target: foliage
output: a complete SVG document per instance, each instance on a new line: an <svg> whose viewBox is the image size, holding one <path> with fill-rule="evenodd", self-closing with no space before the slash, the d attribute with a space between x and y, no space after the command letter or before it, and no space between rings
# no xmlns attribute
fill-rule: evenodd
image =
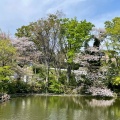
<svg viewBox="0 0 120 120"><path fill-rule="evenodd" d="M63 71L60 75L59 79L58 79L61 84L66 85L67 83L67 79L65 71L64 73Z"/></svg>
<svg viewBox="0 0 120 120"><path fill-rule="evenodd" d="M45 92L45 87L44 83L38 82L37 82L33 84L28 84L22 81L3 81L1 82L0 83L0 92L6 92L10 94L23 93L40 93Z"/></svg>
<svg viewBox="0 0 120 120"><path fill-rule="evenodd" d="M0 80L9 80L10 79L10 75L12 75L13 71L12 71L10 66L2 66L4 67L0 67Z"/></svg>
<svg viewBox="0 0 120 120"><path fill-rule="evenodd" d="M105 24L106 31L107 35L109 38L111 42L109 45L109 47L112 46L112 49L115 50L115 51L120 53L120 31L119 33L120 29L120 17L115 17L115 18L111 20L113 21L106 21Z"/></svg>
<svg viewBox="0 0 120 120"><path fill-rule="evenodd" d="M16 41L12 41L12 45L8 37L4 33L0 34L0 91L6 91L9 93L39 93L46 92L46 90L51 93L71 93L75 87L83 84L88 87L95 85L98 87L97 83L102 86L103 82L107 86L112 83L112 87L114 86L119 86L120 84L120 24L120 17L117 17L110 21L105 21L105 26L106 32L99 30L97 35L91 35L91 31L94 26L93 24L85 20L81 21L78 21L77 18L62 18L62 14L58 13L53 14L49 14L46 18L42 18L35 22L32 22L28 25L17 29L17 33L15 34L18 38L22 38ZM13 69L17 68L15 64L14 65L16 58L18 63L19 68L23 68L27 66L32 66L32 70L30 72L34 75L30 83L26 83L22 81L15 81L11 80L10 76L14 73ZM103 50L108 59L101 62L100 54L101 52L99 50L100 42L104 39L107 50ZM91 57L98 57L99 59L93 61L88 58L83 63L78 60L78 64L73 61L77 53L82 53L79 59L84 59L86 54ZM96 53L93 49L92 51L87 50L89 41L94 39L93 47L97 48L96 49ZM72 71L80 71L79 79L77 82L75 76ZM107 67L106 75L102 75L101 72L102 72L101 67ZM87 73L82 73L83 71L78 68L83 67L87 65ZM92 66L100 67L97 69L92 69ZM85 47L84 51L81 50L82 47ZM17 49L17 56L16 51L15 46ZM96 46L96 40L98 43ZM63 70L60 68L65 68ZM104 81L102 80L108 78ZM98 74L100 74L100 78Z"/></svg>
<svg viewBox="0 0 120 120"><path fill-rule="evenodd" d="M107 66L109 67L108 72L108 79L111 79L109 80L113 82L110 82L114 85L119 85L120 78L119 80L120 72L120 31L119 33L120 29L120 17L116 17L110 21L106 21L105 24L106 33L107 37L106 45L107 49L107 54L109 58L109 60Z"/></svg>
<svg viewBox="0 0 120 120"><path fill-rule="evenodd" d="M93 26L95 26L91 23L86 21L87 20L82 21L78 21L76 18L72 19L64 18L65 19L61 19L61 23L60 38L61 38L60 41L60 45L63 52L64 53L67 64L67 82L69 83L70 81L71 71L73 59L75 57L75 53L81 52L80 51L80 50L84 43L86 39L90 39L91 37L90 32Z"/></svg>
<svg viewBox="0 0 120 120"><path fill-rule="evenodd" d="M5 80L8 81L10 80L10 77L13 73L13 69L12 69L15 57L16 51L16 50L12 45L10 41L11 40L4 39L6 40L0 40L0 80L1 82ZM2 86L2 90L3 88L3 87L6 85Z"/></svg>
<svg viewBox="0 0 120 120"><path fill-rule="evenodd" d="M8 40L10 37L9 33L7 34L0 29L0 40Z"/></svg>
<svg viewBox="0 0 120 120"><path fill-rule="evenodd" d="M0 91L1 93L8 92L8 81L6 80L2 81L0 81Z"/></svg>
<svg viewBox="0 0 120 120"><path fill-rule="evenodd" d="M17 33L14 34L19 37L24 37L22 36L26 37L30 37L31 35L31 29L32 27L28 25L29 26L22 26L22 27L17 29Z"/></svg>
<svg viewBox="0 0 120 120"><path fill-rule="evenodd" d="M55 80L50 80L49 84L49 88L48 89L50 93L60 93L58 94L63 93L63 85L59 82Z"/></svg>
<svg viewBox="0 0 120 120"><path fill-rule="evenodd" d="M39 62L39 57L41 53L39 52L35 45L32 41L29 41L29 39L24 37L25 38L21 38L12 40L12 44L16 49L17 54L16 58L17 60L17 64L21 67L23 67L25 65L29 65L29 66L33 64L39 63L38 60Z"/></svg>
<svg viewBox="0 0 120 120"><path fill-rule="evenodd" d="M117 77L113 77L112 80L113 85L120 85L120 76L115 76Z"/></svg>
<svg viewBox="0 0 120 120"><path fill-rule="evenodd" d="M10 41L11 40L0 40L0 66L11 65L13 63L16 52L16 50L12 45Z"/></svg>
<svg viewBox="0 0 120 120"><path fill-rule="evenodd" d="M62 40L61 42L65 43L63 44L64 48L63 46L64 49L63 49L66 54L66 58L68 63L69 63L73 62L73 58L76 52L78 52L82 46L84 41L87 39L89 39L91 37L90 34L90 30L92 29L93 25L92 23L85 21L87 20L82 21L78 21L76 18L72 19L64 18L65 19L61 19L61 34Z"/></svg>
<svg viewBox="0 0 120 120"><path fill-rule="evenodd" d="M57 46L58 48L57 42L58 44L59 29L60 23L59 18L59 14L57 13L55 14L49 14L46 18L42 18L35 22L30 23L28 26L23 26L17 30L16 36L21 37L27 37L33 42L34 42L35 45L38 50L42 52L42 55L43 59L42 64L44 64L45 72L45 77L47 78L43 79L46 81L46 85L48 85L50 69L50 65L51 61L55 60L55 51L57 51ZM52 62L55 63L57 62ZM47 89L47 86L46 87Z"/></svg>

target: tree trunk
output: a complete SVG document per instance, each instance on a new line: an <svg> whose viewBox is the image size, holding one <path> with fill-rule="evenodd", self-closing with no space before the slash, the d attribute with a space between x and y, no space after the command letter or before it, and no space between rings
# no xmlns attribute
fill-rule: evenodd
<svg viewBox="0 0 120 120"><path fill-rule="evenodd" d="M71 66L69 62L67 65L67 83L71 82L70 81L71 71Z"/></svg>
<svg viewBox="0 0 120 120"><path fill-rule="evenodd" d="M46 61L45 60L46 64L46 83L45 81L46 85L45 83L46 93L48 93L49 81L49 73L50 67L48 62Z"/></svg>

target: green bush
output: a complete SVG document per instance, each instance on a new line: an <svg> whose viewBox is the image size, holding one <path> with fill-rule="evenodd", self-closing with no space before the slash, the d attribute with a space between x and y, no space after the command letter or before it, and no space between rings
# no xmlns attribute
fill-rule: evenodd
<svg viewBox="0 0 120 120"><path fill-rule="evenodd" d="M63 85L59 82L55 80L50 80L49 83L48 91L51 93L54 93L58 94L63 93Z"/></svg>
<svg viewBox="0 0 120 120"><path fill-rule="evenodd" d="M15 94L18 88L16 88L16 81L13 81L9 83L8 86L8 93L11 94Z"/></svg>
<svg viewBox="0 0 120 120"><path fill-rule="evenodd" d="M69 85L72 86L76 86L77 84L75 77L75 75L73 74L71 74L70 79Z"/></svg>
<svg viewBox="0 0 120 120"><path fill-rule="evenodd" d="M78 70L79 69L80 65L79 63L72 63L72 70Z"/></svg>
<svg viewBox="0 0 120 120"><path fill-rule="evenodd" d="M33 83L32 82L31 88L31 92L36 93L40 93L45 92L45 85L43 81L37 81Z"/></svg>
<svg viewBox="0 0 120 120"><path fill-rule="evenodd" d="M65 73L61 73L58 81L62 84L64 85L68 84L65 82L67 82L67 78Z"/></svg>

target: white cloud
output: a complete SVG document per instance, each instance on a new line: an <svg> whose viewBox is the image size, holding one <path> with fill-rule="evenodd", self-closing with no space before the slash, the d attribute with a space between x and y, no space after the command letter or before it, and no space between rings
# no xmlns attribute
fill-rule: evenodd
<svg viewBox="0 0 120 120"><path fill-rule="evenodd" d="M76 5L82 6L80 4L83 2L87 1L85 0L60 0L56 2L53 0L54 2L54 6L48 9L47 12L47 13L54 12L57 10L62 10L66 13L72 10L74 10ZM55 4L56 3L58 4Z"/></svg>

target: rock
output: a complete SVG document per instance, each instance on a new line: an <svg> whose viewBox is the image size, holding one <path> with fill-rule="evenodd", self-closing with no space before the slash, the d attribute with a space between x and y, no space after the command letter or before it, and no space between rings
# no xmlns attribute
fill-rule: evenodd
<svg viewBox="0 0 120 120"><path fill-rule="evenodd" d="M6 94L0 94L0 102L4 102L10 99L10 95Z"/></svg>

